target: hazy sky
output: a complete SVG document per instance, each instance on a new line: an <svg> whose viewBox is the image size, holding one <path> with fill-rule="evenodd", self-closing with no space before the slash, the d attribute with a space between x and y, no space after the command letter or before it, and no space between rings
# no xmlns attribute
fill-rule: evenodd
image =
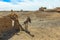
<svg viewBox="0 0 60 40"><path fill-rule="evenodd" d="M0 0L0 10L12 10L10 9L17 10L22 10L20 9L27 10L36 10L41 7L45 7L50 8L60 7L60 0Z"/></svg>

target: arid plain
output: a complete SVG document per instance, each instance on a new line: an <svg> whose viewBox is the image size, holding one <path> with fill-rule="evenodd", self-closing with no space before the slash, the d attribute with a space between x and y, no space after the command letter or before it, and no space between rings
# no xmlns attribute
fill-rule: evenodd
<svg viewBox="0 0 60 40"><path fill-rule="evenodd" d="M28 28L28 29L31 33L32 35L33 33L34 37L32 37L28 34L23 31L21 31L14 35L10 38L7 40L60 40L60 13L58 12L44 12L30 11L21 11L23 12L17 11L18 12L14 12L18 15L20 24L24 27L23 23L26 19L28 15L31 19L32 23L29 23ZM4 12L1 11L0 14L0 16L4 16L9 14L11 13L6 11ZM18 35L17 36L17 34L18 34Z"/></svg>

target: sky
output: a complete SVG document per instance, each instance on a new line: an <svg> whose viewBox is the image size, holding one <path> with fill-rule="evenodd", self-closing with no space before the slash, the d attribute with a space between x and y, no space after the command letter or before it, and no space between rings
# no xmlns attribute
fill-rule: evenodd
<svg viewBox="0 0 60 40"><path fill-rule="evenodd" d="M47 7L49 9L57 7L60 7L60 0L0 0L0 10L12 10L10 9L17 10L22 10L20 9L27 10L34 10L32 11L37 10L41 7Z"/></svg>

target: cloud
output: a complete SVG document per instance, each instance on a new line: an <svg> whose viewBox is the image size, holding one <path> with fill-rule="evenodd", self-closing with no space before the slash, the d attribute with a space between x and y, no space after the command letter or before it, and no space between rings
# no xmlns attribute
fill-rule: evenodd
<svg viewBox="0 0 60 40"><path fill-rule="evenodd" d="M19 10L23 9L24 10L39 10L37 9L41 7L41 6L49 8L60 7L60 6L59 2L60 4L60 0L10 0L10 2L3 2L3 0L1 0L0 3L0 10L11 10L11 9L15 10Z"/></svg>
<svg viewBox="0 0 60 40"><path fill-rule="evenodd" d="M17 4L13 4L11 1L11 3L5 2L0 2L0 10L12 10L10 9L17 10L22 10L20 9L27 10L36 10L37 7L35 6L38 5L38 3L36 4L32 3L34 2L29 2L25 1L27 2L23 1L25 2L17 2ZM15 1L15 3L16 3L16 2Z"/></svg>

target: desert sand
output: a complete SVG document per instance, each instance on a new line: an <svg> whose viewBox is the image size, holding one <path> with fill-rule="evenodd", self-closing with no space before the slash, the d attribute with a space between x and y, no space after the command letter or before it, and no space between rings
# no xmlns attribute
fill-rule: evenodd
<svg viewBox="0 0 60 40"><path fill-rule="evenodd" d="M8 39L6 40L60 40L60 13L56 12L14 12L19 16L19 20L20 24L24 27L24 25L22 25L25 20L26 20L27 16L31 16L30 17L32 21L32 23L29 23L29 27L28 28L31 34L35 36L33 37L32 37L28 34L23 31L21 31L14 35ZM0 16L3 16L9 14L11 12L0 12Z"/></svg>

